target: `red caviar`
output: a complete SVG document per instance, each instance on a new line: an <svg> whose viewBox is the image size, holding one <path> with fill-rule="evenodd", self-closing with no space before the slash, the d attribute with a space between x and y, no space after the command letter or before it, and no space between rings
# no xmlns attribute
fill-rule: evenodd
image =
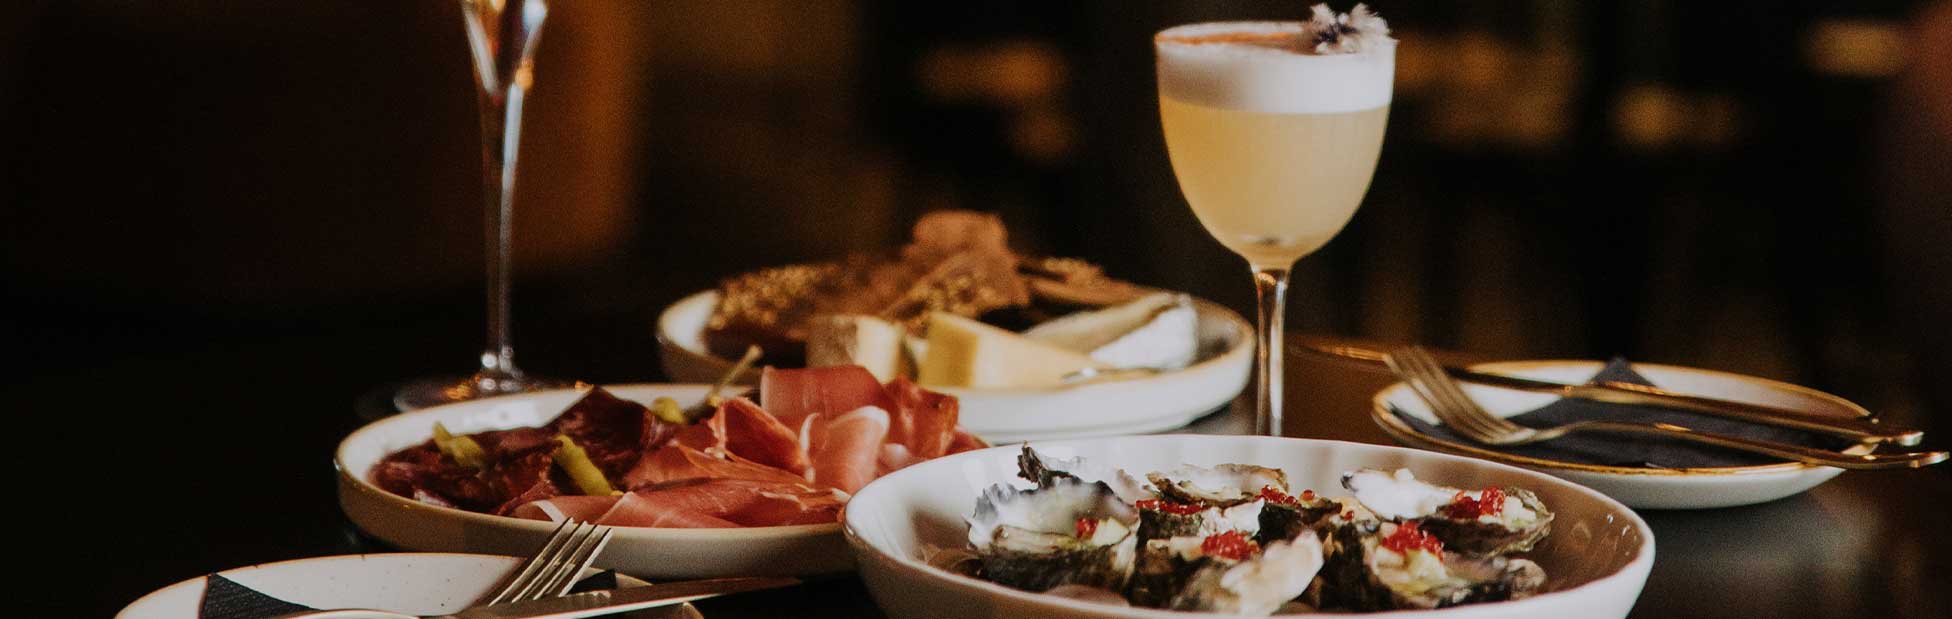
<svg viewBox="0 0 1952 619"><path fill-rule="evenodd" d="M1292 505L1298 504L1296 498L1286 494L1269 486L1264 486L1260 491L1258 497L1269 503Z"/></svg>
<svg viewBox="0 0 1952 619"><path fill-rule="evenodd" d="M1259 552L1260 548L1258 544L1238 530L1224 532L1209 536L1202 541L1201 550L1203 554L1220 557L1236 561L1244 560Z"/></svg>
<svg viewBox="0 0 1952 619"><path fill-rule="evenodd" d="M1311 489L1306 489L1300 496L1300 500L1311 502L1315 501L1317 496L1315 492Z"/></svg>
<svg viewBox="0 0 1952 619"><path fill-rule="evenodd" d="M1432 535L1422 530L1417 521L1410 521L1400 524L1393 533L1379 542L1382 547L1401 553L1406 553L1410 550L1417 549L1425 550L1441 557L1443 550L1443 543Z"/></svg>
<svg viewBox="0 0 1952 619"><path fill-rule="evenodd" d="M1506 496L1500 488L1494 486L1483 489L1478 498L1473 498L1463 492L1457 493L1452 502L1443 508L1444 514L1453 519L1473 520L1481 516L1496 516L1502 513Z"/></svg>
<svg viewBox="0 0 1952 619"><path fill-rule="evenodd" d="M1136 502L1136 507L1143 510L1148 509L1158 510L1177 515L1188 515L1202 512L1202 508L1196 505L1171 502L1155 499L1144 499Z"/></svg>
<svg viewBox="0 0 1952 619"><path fill-rule="evenodd" d="M1099 525L1099 521L1091 518L1079 518L1075 524L1077 537L1082 538L1089 538L1094 535Z"/></svg>

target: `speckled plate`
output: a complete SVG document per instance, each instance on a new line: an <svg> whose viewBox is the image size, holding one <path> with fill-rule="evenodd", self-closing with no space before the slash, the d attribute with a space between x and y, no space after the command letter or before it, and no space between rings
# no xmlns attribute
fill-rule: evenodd
<svg viewBox="0 0 1952 619"><path fill-rule="evenodd" d="M1600 465L1521 456L1420 432L1391 412L1396 410L1432 425L1441 425L1424 401L1400 381L1383 389L1372 398L1372 418L1386 433L1405 445L1468 456L1534 469L1590 487L1635 508L1693 509L1727 507L1771 501L1805 491L1841 474L1843 469L1785 461L1761 465L1697 468L1656 468ZM1846 418L1868 416L1869 412L1843 398L1795 385L1738 374L1667 365L1634 363L1632 368L1658 386L1677 392L1760 404ZM1515 361L1475 365L1474 370L1569 383L1585 382L1604 366L1598 361ZM1509 417L1531 411L1557 400L1555 396L1464 384L1465 392L1494 416ZM1853 454L1869 453L1874 447L1860 444L1844 451Z"/></svg>
<svg viewBox="0 0 1952 619"><path fill-rule="evenodd" d="M341 507L351 521L367 534L400 548L419 551L485 553L523 555L543 544L557 525L550 522L493 515L428 504L388 492L371 482L371 468L389 453L426 442L436 421L457 433L542 426L584 395L581 389L561 389L488 398L421 409L378 420L352 433L341 443L335 459ZM768 527L714 528L617 527L597 565L652 579L680 579L764 575L804 576L845 572L853 568L836 522ZM710 385L626 384L604 386L607 391L620 398L647 404L658 397L671 397L683 406L702 401Z"/></svg>
<svg viewBox="0 0 1952 619"><path fill-rule="evenodd" d="M319 557L243 567L219 572L221 576L274 598L319 609L368 608L421 615L450 614L474 605L495 589L520 563L522 558L491 555L437 553L386 553ZM136 600L117 615L117 619L197 619L208 580L204 575L171 585ZM703 619L696 609L689 604L616 615L632 619ZM649 583L621 574L616 575L619 587L643 586Z"/></svg>

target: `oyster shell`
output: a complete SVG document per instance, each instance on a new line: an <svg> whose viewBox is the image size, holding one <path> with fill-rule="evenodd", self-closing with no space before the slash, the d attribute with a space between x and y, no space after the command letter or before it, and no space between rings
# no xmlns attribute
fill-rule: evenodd
<svg viewBox="0 0 1952 619"><path fill-rule="evenodd" d="M974 515L968 519L970 543L979 560L983 577L1007 586L1039 592L1071 583L1122 591L1131 575L1135 559L1137 514L1117 497L1106 484L1068 479L1035 490L1019 490L1001 485L992 486L979 498ZM1080 524L1089 521L1090 531Z"/></svg>
<svg viewBox="0 0 1952 619"><path fill-rule="evenodd" d="M1320 607L1364 611L1443 608L1462 604L1516 599L1528 596L1544 584L1544 570L1530 560L1500 556L1474 556L1451 552L1431 552L1414 548L1401 553L1382 546L1381 541L1402 526L1391 522L1358 520L1335 526L1327 544L1328 559L1322 571L1323 585L1317 591Z"/></svg>
<svg viewBox="0 0 1952 619"><path fill-rule="evenodd" d="M1243 561L1208 555L1203 552L1204 536L1185 536L1149 541L1141 552L1128 594L1135 605L1182 610L1231 613L1243 615L1267 615L1305 592L1324 562L1320 540L1311 534L1289 541L1278 541Z"/></svg>
<svg viewBox="0 0 1952 619"><path fill-rule="evenodd" d="M1251 502L1225 507L1208 507L1192 513L1179 513L1148 502L1139 502L1140 523L1139 534L1141 547L1151 540L1185 536L1205 536L1228 531L1240 531L1251 536L1258 536L1263 520L1265 501L1257 499Z"/></svg>
<svg viewBox="0 0 1952 619"><path fill-rule="evenodd" d="M1163 497L1174 501L1210 506L1227 507L1253 501L1259 497L1262 488L1269 487L1285 494L1288 490L1286 477L1282 470L1252 465L1238 464L1221 464L1210 468L1188 465L1170 471L1148 473L1147 478Z"/></svg>
<svg viewBox="0 0 1952 619"><path fill-rule="evenodd" d="M1389 472L1371 469L1364 469L1343 474L1343 486L1354 494L1354 498L1383 520L1394 522L1422 520L1422 527L1442 541L1448 549L1466 554L1487 555L1527 551L1548 535L1553 515L1535 494L1524 489L1501 487L1470 491L1431 484L1417 479L1406 469ZM1480 515L1477 503L1493 490L1501 497L1492 513Z"/></svg>
<svg viewBox="0 0 1952 619"><path fill-rule="evenodd" d="M1267 501L1259 513L1257 540L1264 545L1277 541L1294 539L1304 532L1316 532L1331 526L1333 518L1347 510L1340 500L1312 495L1293 497L1293 502L1279 501Z"/></svg>
<svg viewBox="0 0 1952 619"><path fill-rule="evenodd" d="M1087 462L1082 458L1059 459L1046 456L1037 452L1025 443L1018 458L1019 476L1036 484L1041 488L1047 487L1066 479L1084 482L1103 482L1122 500L1131 503L1154 497L1153 493L1144 482L1121 469L1102 466Z"/></svg>
<svg viewBox="0 0 1952 619"><path fill-rule="evenodd" d="M1314 535L1302 535L1291 541L1281 541L1268 545L1258 555L1241 562L1214 560L1194 570L1178 594L1171 599L1167 607L1177 610L1226 613L1254 616L1267 615L1304 593L1324 563L1322 545Z"/></svg>

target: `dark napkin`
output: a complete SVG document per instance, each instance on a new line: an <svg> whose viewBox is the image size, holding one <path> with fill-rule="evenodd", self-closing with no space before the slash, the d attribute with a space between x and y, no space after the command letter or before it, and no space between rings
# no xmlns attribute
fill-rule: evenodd
<svg viewBox="0 0 1952 619"><path fill-rule="evenodd" d="M1422 434L1524 457L1585 464L1650 468L1692 468L1750 466L1784 462L1777 458L1662 437L1596 432L1575 432L1553 440L1527 445L1503 447L1483 446L1451 431L1448 427L1426 423L1399 410L1391 410L1398 418ZM1847 445L1846 441L1803 431L1751 423L1666 408L1605 403L1565 397L1549 405L1508 418L1519 425L1540 428L1587 420L1598 420L1669 423L1701 431L1828 449L1838 449ZM1590 380L1654 385L1637 373L1624 358L1615 358Z"/></svg>
<svg viewBox="0 0 1952 619"><path fill-rule="evenodd" d="M206 576L206 587L198 615L200 619L263 619L275 616L314 609L275 598L217 574ZM619 587L616 572L607 570L582 579L572 587L571 593L612 589Z"/></svg>

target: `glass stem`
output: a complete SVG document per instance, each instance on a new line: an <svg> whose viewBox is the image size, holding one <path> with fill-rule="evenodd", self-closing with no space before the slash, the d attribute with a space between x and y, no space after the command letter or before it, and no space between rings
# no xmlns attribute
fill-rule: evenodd
<svg viewBox="0 0 1952 619"><path fill-rule="evenodd" d="M480 93L486 208L486 299L487 320L486 345L481 355L480 378L518 377L520 373L513 364L509 327L510 286L512 269L512 215L524 88L518 79L502 94L483 89Z"/></svg>
<svg viewBox="0 0 1952 619"><path fill-rule="evenodd" d="M1256 266L1254 270L1258 308L1256 357L1258 385L1254 434L1266 436L1280 436L1283 432L1282 400L1285 293L1289 279L1289 269L1285 267L1273 268Z"/></svg>

